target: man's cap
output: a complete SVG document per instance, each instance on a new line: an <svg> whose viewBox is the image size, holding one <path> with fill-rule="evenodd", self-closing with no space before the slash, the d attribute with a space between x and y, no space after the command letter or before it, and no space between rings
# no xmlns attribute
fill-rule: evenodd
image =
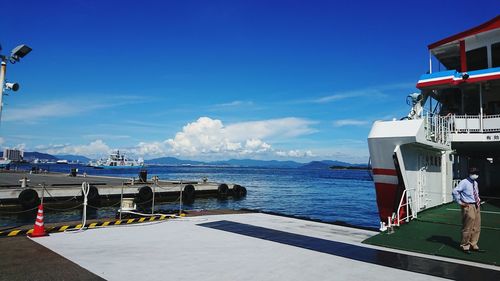
<svg viewBox="0 0 500 281"><path fill-rule="evenodd" d="M469 174L478 174L480 172L478 168L474 167L470 167L472 168L469 168Z"/></svg>

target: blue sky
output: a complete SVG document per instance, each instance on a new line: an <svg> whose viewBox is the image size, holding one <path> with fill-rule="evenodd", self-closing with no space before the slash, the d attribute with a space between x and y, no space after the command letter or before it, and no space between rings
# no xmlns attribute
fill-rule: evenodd
<svg viewBox="0 0 500 281"><path fill-rule="evenodd" d="M373 120L399 118L407 114L405 96L415 91L416 80L428 69L428 44L482 23L496 16L499 6L497 1L414 1L353 1L341 4L331 1L86 1L7 1L2 7L12 7L0 17L2 55L21 43L29 44L34 50L18 64L8 65L7 80L21 83L20 91L5 97L0 130L0 146L58 154L78 154L96 158L104 156L111 150L119 149L134 157L153 158L163 156L173 156L185 159L209 160L239 158L291 160L302 162L320 159L331 159L362 163L368 160L367 137Z"/></svg>

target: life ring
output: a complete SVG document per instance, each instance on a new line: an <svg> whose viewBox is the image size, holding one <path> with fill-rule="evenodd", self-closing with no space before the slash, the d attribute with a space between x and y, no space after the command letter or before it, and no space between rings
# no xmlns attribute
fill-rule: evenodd
<svg viewBox="0 0 500 281"><path fill-rule="evenodd" d="M153 192L150 186L144 186L139 189L138 196L140 202L147 202L151 200L152 200L153 196Z"/></svg>
<svg viewBox="0 0 500 281"><path fill-rule="evenodd" d="M35 208L40 202L40 200L38 194L35 190L31 189L25 189L19 194L18 199L19 202L25 210Z"/></svg>
<svg viewBox="0 0 500 281"><path fill-rule="evenodd" d="M190 184L185 186L182 195L182 199L184 203L190 204L194 202L195 198L195 189L193 185Z"/></svg>
<svg viewBox="0 0 500 281"><path fill-rule="evenodd" d="M101 200L98 189L96 186L91 185L90 184L89 189L87 196L87 200L90 205L96 206L100 206ZM82 193L82 197L83 199L83 195Z"/></svg>
<svg viewBox="0 0 500 281"><path fill-rule="evenodd" d="M238 185L234 185L233 188L233 197L236 198L240 198L246 196L247 192L245 187Z"/></svg>
<svg viewBox="0 0 500 281"><path fill-rule="evenodd" d="M219 199L223 199L227 198L229 189L227 184L220 184L218 187L218 197Z"/></svg>

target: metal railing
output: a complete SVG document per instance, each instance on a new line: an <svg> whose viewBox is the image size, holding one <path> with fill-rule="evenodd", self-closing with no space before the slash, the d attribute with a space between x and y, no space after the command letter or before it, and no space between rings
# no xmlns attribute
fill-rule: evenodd
<svg viewBox="0 0 500 281"><path fill-rule="evenodd" d="M453 125L453 133L481 133L500 132L500 115L480 115L452 115L448 117Z"/></svg>
<svg viewBox="0 0 500 281"><path fill-rule="evenodd" d="M398 208L396 212L396 220L395 224L396 226L400 226L400 222L404 220L405 222L409 222L412 219L417 218L417 212L418 208L415 194L417 189L413 188L411 189L406 189L404 190L399 203ZM402 208L405 208L405 216L403 217L400 216Z"/></svg>
<svg viewBox="0 0 500 281"><path fill-rule="evenodd" d="M426 139L433 142L446 145L450 145L449 133L459 134L480 133L493 133L500 132L500 114L494 115L454 115L443 116L428 114L425 117L425 121Z"/></svg>
<svg viewBox="0 0 500 281"><path fill-rule="evenodd" d="M426 139L433 142L445 145L449 145L449 133L451 132L453 125L450 121L450 117L436 115L426 114L425 119Z"/></svg>

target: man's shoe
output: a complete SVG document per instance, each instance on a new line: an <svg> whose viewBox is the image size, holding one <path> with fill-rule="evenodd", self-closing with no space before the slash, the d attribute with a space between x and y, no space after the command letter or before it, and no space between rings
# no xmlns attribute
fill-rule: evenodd
<svg viewBox="0 0 500 281"><path fill-rule="evenodd" d="M467 254L471 254L471 251L467 249L466 251L466 249L462 249L463 253Z"/></svg>

